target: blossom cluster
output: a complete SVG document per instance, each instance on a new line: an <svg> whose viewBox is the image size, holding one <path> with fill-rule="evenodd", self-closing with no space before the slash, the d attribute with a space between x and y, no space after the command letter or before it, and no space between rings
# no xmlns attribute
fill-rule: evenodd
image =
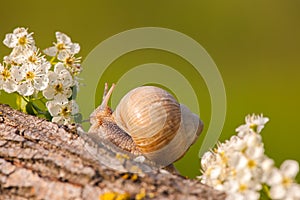
<svg viewBox="0 0 300 200"><path fill-rule="evenodd" d="M53 46L43 50L44 56L36 46L33 34L28 32L28 29L21 27L13 30L13 33L6 34L5 38L3 42L7 47L12 49L11 53L3 58L3 64L0 64L0 89L8 93L16 93L23 103L19 105L20 109L31 114L42 115L50 119L54 122L65 124L73 121L73 117L78 111L78 107L76 103L72 98L72 94L77 90L79 85L77 76L81 72L80 57L76 59L75 55L80 52L80 45L71 41L70 37L60 32L56 32L56 41ZM47 107L45 109L39 108L41 104ZM47 60L46 55L51 57Z"/></svg>
<svg viewBox="0 0 300 200"><path fill-rule="evenodd" d="M227 200L255 200L262 199L263 195L269 199L280 199L293 200L300 199L300 185L295 182L295 178L299 170L298 162L291 160L284 161L279 168L275 167L274 161L265 154L264 147L260 133L269 119L260 115L250 115L245 118L246 124L240 126L236 129L237 135L232 136L231 138L223 143L219 143L215 149L204 154L201 160L202 176L199 177L202 183L212 186L216 189L227 193Z"/></svg>

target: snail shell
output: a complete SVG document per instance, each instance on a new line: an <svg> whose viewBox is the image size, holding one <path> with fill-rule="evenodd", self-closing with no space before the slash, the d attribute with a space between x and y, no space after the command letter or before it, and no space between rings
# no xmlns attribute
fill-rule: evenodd
<svg viewBox="0 0 300 200"><path fill-rule="evenodd" d="M149 159L163 166L167 166L182 157L189 148L196 140L200 134L203 128L203 122L185 106L177 102L173 96L166 91L160 88L152 86L143 86L134 89L127 93L121 100L113 114L113 118L117 125L127 133L131 137L139 151Z"/></svg>
<svg viewBox="0 0 300 200"><path fill-rule="evenodd" d="M107 93L107 83L105 86L105 92L102 103L90 116L91 127L88 132L91 134L96 134L100 137L111 142L120 148L136 155L143 155L160 166L164 167L171 166L170 171L172 170L172 163L181 158L198 137L203 129L203 122L185 106L178 103L172 95L160 88L152 86L145 86L136 88L127 93L121 100L114 113L107 105L108 102L114 88L114 84Z"/></svg>

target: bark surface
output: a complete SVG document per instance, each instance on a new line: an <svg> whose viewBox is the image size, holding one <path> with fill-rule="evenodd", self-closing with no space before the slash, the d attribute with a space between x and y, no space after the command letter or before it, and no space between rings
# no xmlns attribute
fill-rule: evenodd
<svg viewBox="0 0 300 200"><path fill-rule="evenodd" d="M141 175L122 173L106 167L100 163L87 151L83 147L85 142L71 127L61 126L36 117L24 114L9 107L10 106L0 104L0 199L12 199L16 200L31 199L43 199L47 200L66 199L86 199L91 200L121 198L122 199L184 199L188 200L197 199L199 200L210 199L220 200L225 199L225 194L214 190L196 180L192 180L176 175L169 174L162 170L147 174Z"/></svg>

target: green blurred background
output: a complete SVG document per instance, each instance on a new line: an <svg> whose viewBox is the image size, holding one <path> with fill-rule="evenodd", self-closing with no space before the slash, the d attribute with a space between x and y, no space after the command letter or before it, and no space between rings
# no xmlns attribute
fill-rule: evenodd
<svg viewBox="0 0 300 200"><path fill-rule="evenodd" d="M244 117L249 113L263 113L271 119L262 133L267 155L275 159L277 166L285 159L293 159L300 161L299 141L300 81L300 1L296 0L266 0L242 1L236 0L216 3L211 1L191 1L184 3L180 1L102 1L96 0L79 2L54 0L50 2L32 1L17 1L12 2L6 1L1 1L0 24L0 38L4 39L5 35L18 26L28 27L29 31L33 31L37 46L43 49L51 45L55 38L54 31L61 31L71 36L73 41L81 44L81 55L85 58L94 47L102 41L118 33L129 29L148 26L163 27L181 32L193 38L203 46L214 60L223 78L225 84L227 97L227 114L223 132L219 140L223 141L234 134L234 129L240 124L244 122ZM189 64L176 56L169 53L156 50L140 50L121 57L112 64L116 68L124 66L132 66L143 63L154 62L185 67ZM199 174L199 161L197 156L203 135L199 141L183 159L175 164L183 174L192 177ZM205 124L209 125L210 115L210 99L205 83L200 81L199 88L204 91L201 101L201 117ZM6 95L2 92L0 96L0 102L14 106L14 95ZM3 45L0 45L0 58L6 55L11 51ZM94 101L87 99L88 103L94 103Z"/></svg>

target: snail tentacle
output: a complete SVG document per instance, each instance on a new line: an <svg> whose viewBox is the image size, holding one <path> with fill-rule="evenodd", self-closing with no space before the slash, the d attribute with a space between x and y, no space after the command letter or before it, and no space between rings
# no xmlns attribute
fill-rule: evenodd
<svg viewBox="0 0 300 200"><path fill-rule="evenodd" d="M112 84L112 85L108 92L107 93L108 87L107 83L105 83L105 87L103 95L103 99L101 105L100 104L100 109L105 109L103 108L108 107L108 102L110 98L115 87L115 84Z"/></svg>

